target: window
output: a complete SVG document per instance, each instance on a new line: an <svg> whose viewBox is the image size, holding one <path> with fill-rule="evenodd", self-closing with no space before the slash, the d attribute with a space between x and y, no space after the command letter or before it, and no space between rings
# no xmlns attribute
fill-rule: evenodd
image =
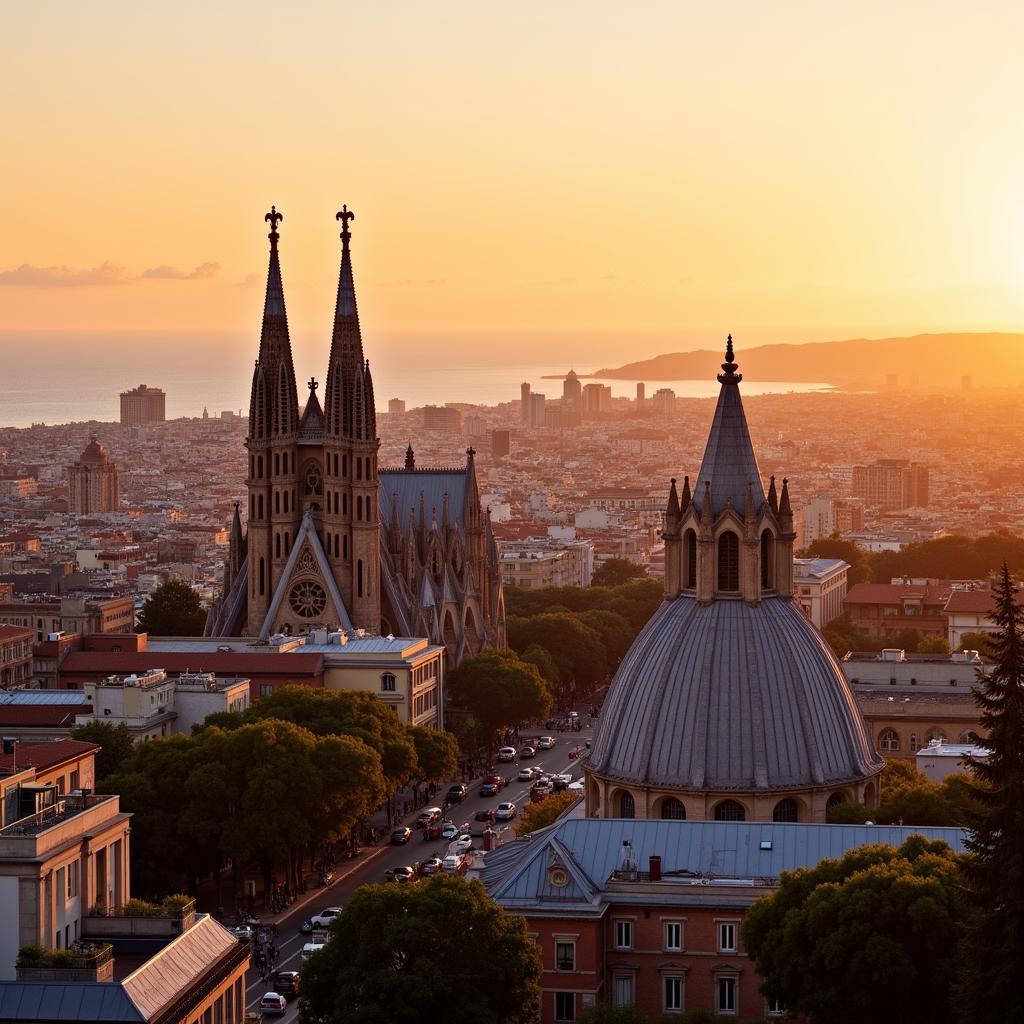
<svg viewBox="0 0 1024 1024"><path fill-rule="evenodd" d="M635 818L635 803L632 794L627 792L620 795L619 808L621 818Z"/></svg>
<svg viewBox="0 0 1024 1024"><path fill-rule="evenodd" d="M676 975L669 975L663 977L663 997L662 1010L667 1013L681 1013L683 1006L683 977Z"/></svg>
<svg viewBox="0 0 1024 1024"><path fill-rule="evenodd" d="M265 683L260 683L260 696L262 697L269 696L273 694L273 684Z"/></svg>
<svg viewBox="0 0 1024 1024"><path fill-rule="evenodd" d="M395 692L396 688L396 677L391 673L383 673L381 676L381 689L385 692Z"/></svg>
<svg viewBox="0 0 1024 1024"><path fill-rule="evenodd" d="M717 1014L735 1015L737 1007L737 979L733 977L719 977L715 979L716 1010Z"/></svg>
<svg viewBox="0 0 1024 1024"><path fill-rule="evenodd" d="M763 589L773 589L774 566L772 561L773 549L773 539L770 530L764 530L761 535L761 585Z"/></svg>
<svg viewBox="0 0 1024 1024"><path fill-rule="evenodd" d="M718 947L718 952L736 952L736 929L737 927L735 922L719 922L717 927Z"/></svg>
<svg viewBox="0 0 1024 1024"><path fill-rule="evenodd" d="M556 965L556 969L560 971L573 971L575 968L575 943L571 942L556 942L555 951Z"/></svg>
<svg viewBox="0 0 1024 1024"><path fill-rule="evenodd" d="M555 1021L560 1022L570 1022L575 1021L575 993L571 992L555 992Z"/></svg>
<svg viewBox="0 0 1024 1024"><path fill-rule="evenodd" d="M742 805L733 800L727 800L719 803L715 808L714 816L716 821L745 821L745 811Z"/></svg>
<svg viewBox="0 0 1024 1024"><path fill-rule="evenodd" d="M719 537L718 546L718 590L723 591L739 591L739 543L737 535L731 531L726 531Z"/></svg>
<svg viewBox="0 0 1024 1024"><path fill-rule="evenodd" d="M766 998L766 1016L771 1017L778 1017L785 1016L786 1012L786 1007L782 999Z"/></svg>
<svg viewBox="0 0 1024 1024"><path fill-rule="evenodd" d="M693 530L687 530L684 537L685 572L684 577L684 587L691 589L696 588L697 572L697 546L696 535Z"/></svg>
<svg viewBox="0 0 1024 1024"><path fill-rule="evenodd" d="M881 751L886 752L898 752L900 749L900 741L898 733L890 727L882 731L879 738L879 746Z"/></svg>
<svg viewBox="0 0 1024 1024"><path fill-rule="evenodd" d="M613 978L613 1004L618 1007L632 1006L635 1002L634 985L634 974L616 974Z"/></svg>
<svg viewBox="0 0 1024 1024"><path fill-rule="evenodd" d="M615 921L615 947L619 949L631 949L633 944L633 925L631 920L620 919Z"/></svg>
<svg viewBox="0 0 1024 1024"><path fill-rule="evenodd" d="M833 793L828 799L826 805L826 813L845 802L845 796L841 793Z"/></svg>
<svg viewBox="0 0 1024 1024"><path fill-rule="evenodd" d="M676 798L668 798L663 801L661 805L661 818L667 820L686 820L686 813L685 808L681 801Z"/></svg>
<svg viewBox="0 0 1024 1024"><path fill-rule="evenodd" d="M669 921L664 923L664 949L667 951L681 951L683 947L682 944L682 923L678 921Z"/></svg>
<svg viewBox="0 0 1024 1024"><path fill-rule="evenodd" d="M798 807L795 801L787 798L779 801L775 806L773 810L773 821L778 822L798 822Z"/></svg>

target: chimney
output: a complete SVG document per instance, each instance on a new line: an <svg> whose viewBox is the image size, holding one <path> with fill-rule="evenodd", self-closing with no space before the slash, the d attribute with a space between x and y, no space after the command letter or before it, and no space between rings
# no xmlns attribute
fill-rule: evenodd
<svg viewBox="0 0 1024 1024"><path fill-rule="evenodd" d="M660 881L662 877L662 859L660 855L651 855L649 859L649 877L652 882Z"/></svg>

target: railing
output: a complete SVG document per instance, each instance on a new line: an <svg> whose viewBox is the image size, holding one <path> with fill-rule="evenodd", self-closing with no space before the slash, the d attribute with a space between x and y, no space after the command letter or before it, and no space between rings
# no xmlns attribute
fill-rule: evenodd
<svg viewBox="0 0 1024 1024"><path fill-rule="evenodd" d="M13 822L0 830L0 839L34 836L82 812L107 797L106 796L67 796L36 812Z"/></svg>
<svg viewBox="0 0 1024 1024"><path fill-rule="evenodd" d="M766 888L776 888L779 884L779 880L776 876L729 877L698 873L687 870L670 871L662 870L660 881L688 884L696 886L724 886ZM651 882L650 872L631 869L614 869L610 878L615 881L632 882Z"/></svg>

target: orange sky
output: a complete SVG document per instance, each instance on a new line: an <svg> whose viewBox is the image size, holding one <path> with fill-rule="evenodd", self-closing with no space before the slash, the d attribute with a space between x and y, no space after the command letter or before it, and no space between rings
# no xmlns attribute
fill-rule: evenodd
<svg viewBox="0 0 1024 1024"><path fill-rule="evenodd" d="M334 212L346 201L351 208L362 316L384 333L516 338L569 331L597 363L632 333L716 341L727 327L754 340L813 340L933 329L1024 328L1023 62L1024 10L1019 3L721 2L391 3L130 2L9 4L4 59L3 245L0 249L0 328L256 330L265 264L265 212L273 201L283 210L282 252L289 316L296 331L327 333L339 254Z"/></svg>

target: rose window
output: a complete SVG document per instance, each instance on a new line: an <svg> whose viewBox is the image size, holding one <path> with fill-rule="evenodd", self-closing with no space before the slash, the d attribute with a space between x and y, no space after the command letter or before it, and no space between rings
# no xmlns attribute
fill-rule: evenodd
<svg viewBox="0 0 1024 1024"><path fill-rule="evenodd" d="M314 618L322 614L326 606L327 598L326 591L316 582L302 582L295 585L289 593L289 604L297 615L304 618Z"/></svg>

